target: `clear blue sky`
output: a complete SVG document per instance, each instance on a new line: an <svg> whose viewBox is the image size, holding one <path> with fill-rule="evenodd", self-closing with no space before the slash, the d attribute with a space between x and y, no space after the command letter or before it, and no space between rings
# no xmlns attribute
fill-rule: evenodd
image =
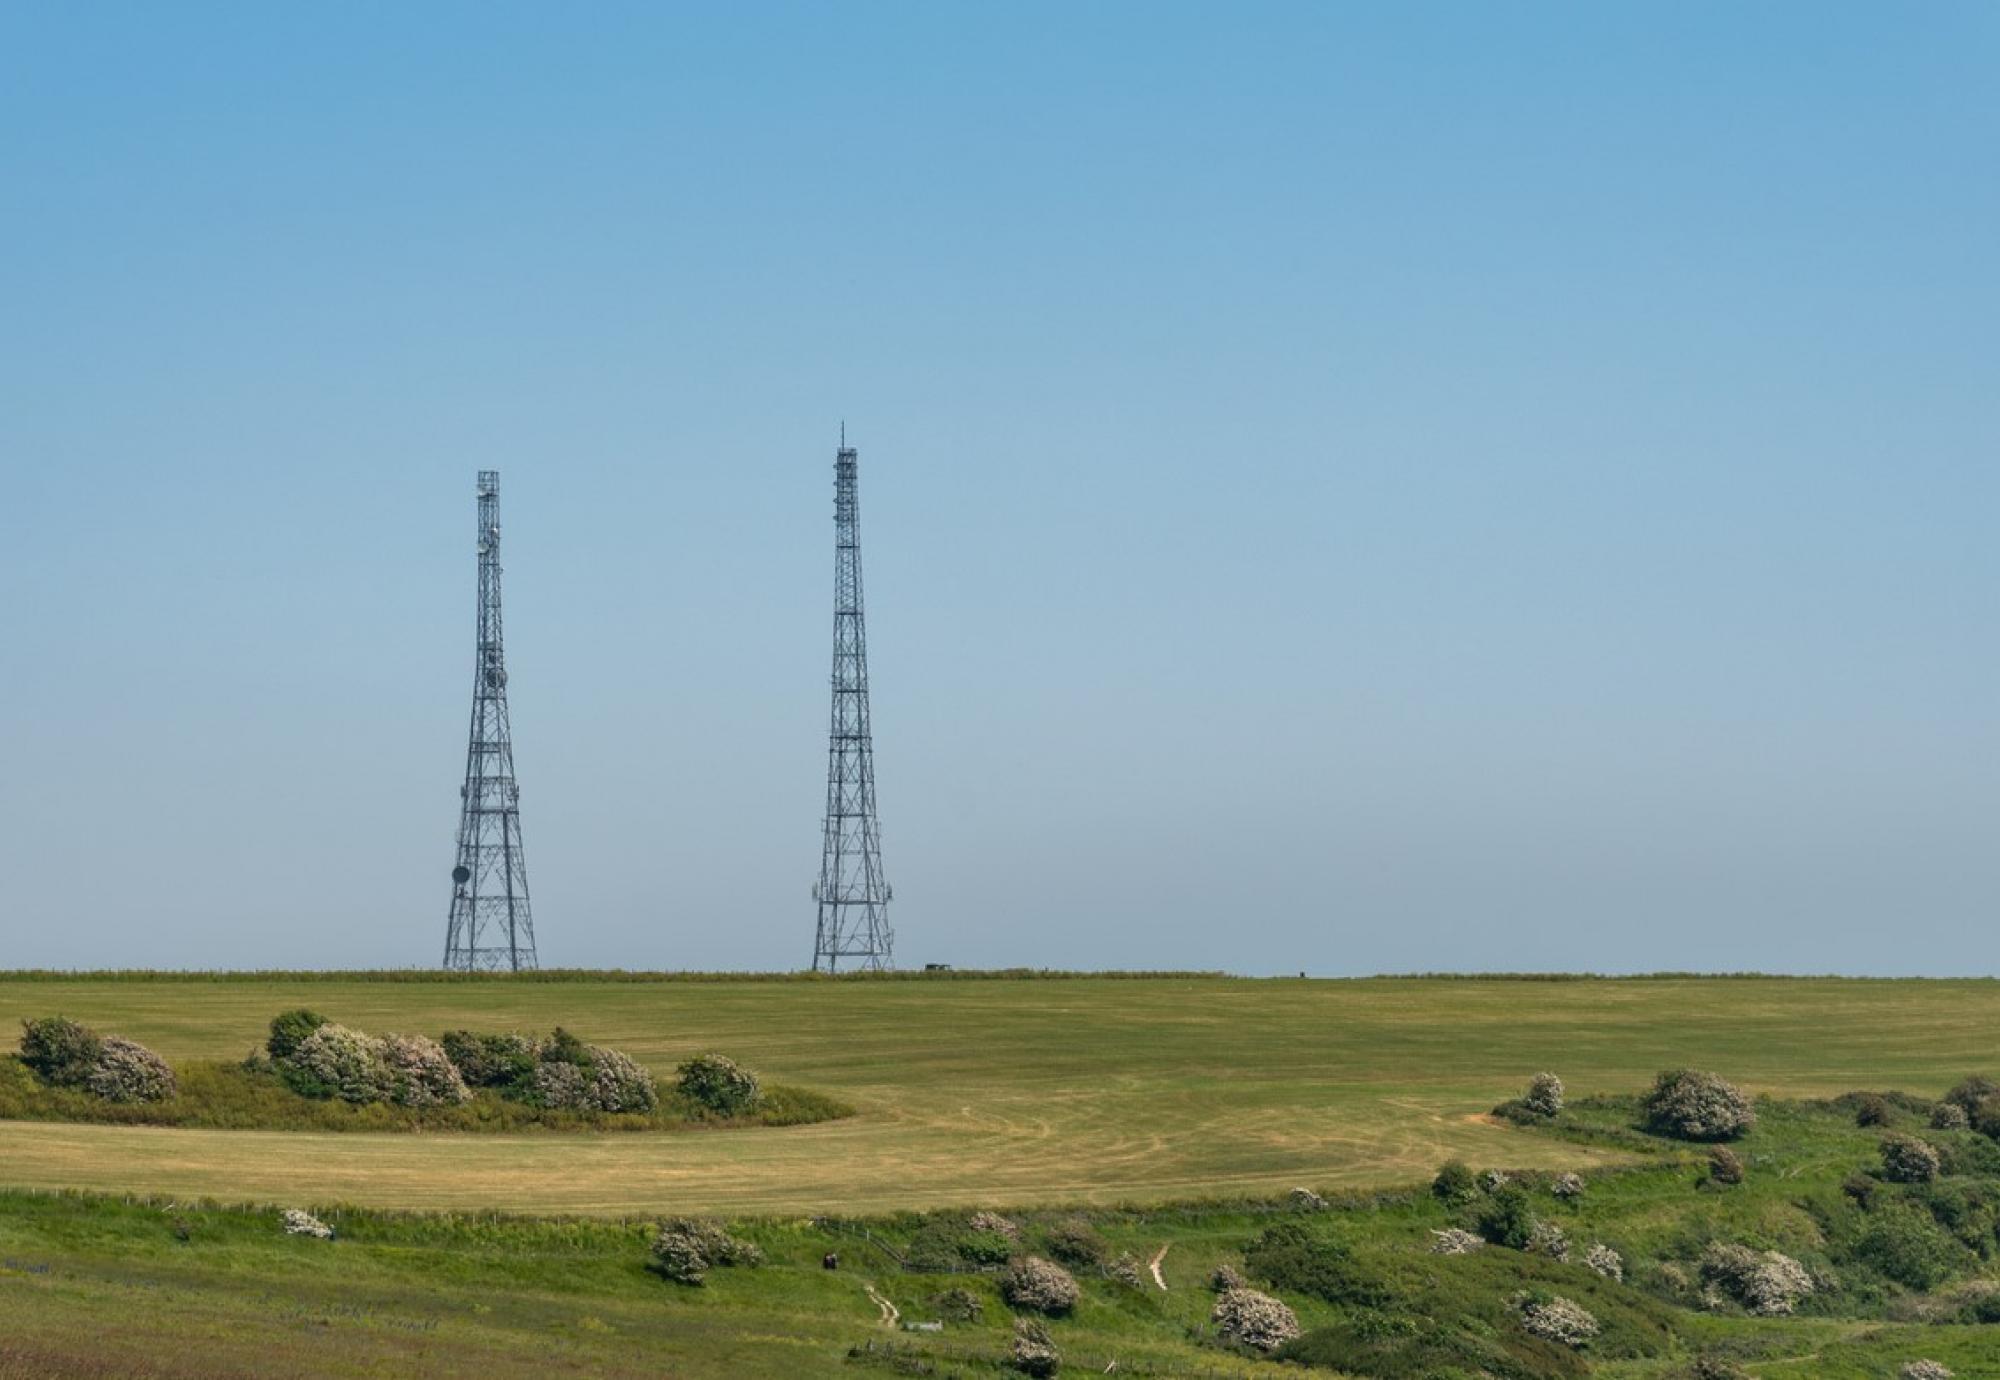
<svg viewBox="0 0 2000 1380"><path fill-rule="evenodd" d="M884 849L904 964L1196 967L1333 974L1434 967L1992 972L2000 894L2000 94L2000 10L1983 4L1336 5L11 5L0 22L0 965L425 966L442 947L472 658L474 471L503 472L513 719L542 955L548 965L795 968L811 953L831 617L831 457L841 419L859 446Z"/></svg>

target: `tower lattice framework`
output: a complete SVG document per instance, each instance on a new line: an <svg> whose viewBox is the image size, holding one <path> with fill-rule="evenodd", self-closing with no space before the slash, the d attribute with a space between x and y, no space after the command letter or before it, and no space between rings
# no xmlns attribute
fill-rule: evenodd
<svg viewBox="0 0 2000 1380"><path fill-rule="evenodd" d="M514 776L502 616L498 471L478 472L478 619L473 698L444 967L453 970L533 970L538 964L520 829L519 790Z"/></svg>
<svg viewBox="0 0 2000 1380"><path fill-rule="evenodd" d="M863 970L892 969L893 934L886 910L892 895L882 869L872 746L858 511L858 450L845 446L844 437L835 462L836 561L830 740L822 870L813 892L818 905L814 971L838 972L844 960Z"/></svg>

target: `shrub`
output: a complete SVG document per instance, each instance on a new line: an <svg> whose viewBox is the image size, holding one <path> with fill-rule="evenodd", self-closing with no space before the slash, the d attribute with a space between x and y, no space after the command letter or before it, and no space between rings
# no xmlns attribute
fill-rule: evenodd
<svg viewBox="0 0 2000 1380"><path fill-rule="evenodd" d="M1318 1212L1327 1210L1329 1205L1326 1199L1312 1190L1302 1187L1294 1187L1287 1196L1287 1205L1294 1211Z"/></svg>
<svg viewBox="0 0 2000 1380"><path fill-rule="evenodd" d="M522 1100L534 1106L554 1109L579 1110L585 1107L589 1093L589 1084L582 1066L568 1061L551 1061L538 1065L521 1095Z"/></svg>
<svg viewBox="0 0 2000 1380"><path fill-rule="evenodd" d="M271 1060L282 1062L292 1057L299 1045L315 1031L328 1023L325 1017L309 1009L299 1008L279 1014L271 1020L265 1048Z"/></svg>
<svg viewBox="0 0 2000 1380"><path fill-rule="evenodd" d="M1073 1217L1061 1220L1047 1229L1044 1235L1044 1245L1050 1257L1072 1268L1091 1269L1100 1266L1110 1252L1107 1244L1085 1218Z"/></svg>
<svg viewBox="0 0 2000 1380"><path fill-rule="evenodd" d="M1552 1222L1537 1222L1522 1249L1528 1253L1540 1255L1559 1262L1568 1262L1570 1253L1570 1247L1566 1234L1561 1226Z"/></svg>
<svg viewBox="0 0 2000 1380"><path fill-rule="evenodd" d="M124 1103L162 1101L175 1095L176 1081L171 1069L161 1057L144 1046L117 1036L107 1036L102 1040L98 1060L88 1076L87 1088L105 1101Z"/></svg>
<svg viewBox="0 0 2000 1380"><path fill-rule="evenodd" d="M761 1093L757 1076L728 1058L718 1054L704 1054L686 1061L677 1069L679 1092L697 1104L724 1116L735 1115L748 1110L759 1101Z"/></svg>
<svg viewBox="0 0 2000 1380"><path fill-rule="evenodd" d="M314 1215L300 1209L288 1209L283 1212L281 1219L283 1231L288 1235L302 1235L329 1241L334 1235L333 1229Z"/></svg>
<svg viewBox="0 0 2000 1380"><path fill-rule="evenodd" d="M1778 1316L1792 1314L1798 1301L1815 1293L1815 1283L1801 1264L1792 1258L1775 1251L1757 1252L1739 1245L1712 1242L1699 1261L1703 1281L1758 1316Z"/></svg>
<svg viewBox="0 0 2000 1380"><path fill-rule="evenodd" d="M663 1223L650 1248L651 1268L673 1282L696 1286L702 1285L710 1268L738 1266L753 1267L763 1263L762 1251L753 1244L733 1237L718 1223L702 1219L672 1218Z"/></svg>
<svg viewBox="0 0 2000 1380"><path fill-rule="evenodd" d="M1842 1192L1864 1211L1870 1210L1882 1186L1880 1180L1862 1173L1848 1175L1842 1184Z"/></svg>
<svg viewBox="0 0 2000 1380"><path fill-rule="evenodd" d="M1917 1360L1905 1364L1899 1371L1899 1380L1953 1380L1954 1372L1938 1362L1931 1360Z"/></svg>
<svg viewBox="0 0 2000 1380"><path fill-rule="evenodd" d="M1459 1203L1474 1197L1479 1190L1478 1182L1473 1172L1462 1160L1451 1160L1441 1166L1432 1184L1432 1194L1446 1203Z"/></svg>
<svg viewBox="0 0 2000 1380"><path fill-rule="evenodd" d="M1011 1364L1017 1369L1031 1376L1050 1377L1058 1374L1061 1366L1061 1355L1046 1327L1039 1321L1017 1317L1010 1352Z"/></svg>
<svg viewBox="0 0 2000 1380"><path fill-rule="evenodd" d="M1066 1313L1074 1307L1079 1297L1079 1289L1073 1277L1060 1265L1038 1256L1025 1256L1012 1260L1002 1280L1001 1293L1012 1307L1053 1315Z"/></svg>
<svg viewBox="0 0 2000 1380"><path fill-rule="evenodd" d="M1936 1182L1919 1185L1911 1191L1911 1200L1928 1211L1934 1220L1966 1245L1983 1255L1990 1251L2000 1220L2000 1185L1976 1181Z"/></svg>
<svg viewBox="0 0 2000 1380"><path fill-rule="evenodd" d="M1580 1305L1560 1296L1553 1296L1543 1300L1529 1299L1522 1305L1522 1325L1532 1335L1573 1348L1579 1348L1598 1335L1600 1327L1596 1318Z"/></svg>
<svg viewBox="0 0 2000 1380"><path fill-rule="evenodd" d="M1941 1157L1934 1147L1915 1137L1899 1134L1891 1134L1883 1139L1880 1148L1884 1177L1893 1182L1906 1183L1925 1183L1935 1180L1940 1173Z"/></svg>
<svg viewBox="0 0 2000 1380"><path fill-rule="evenodd" d="M1720 1141L1738 1138L1755 1124L1755 1114L1746 1095L1718 1075L1690 1068L1660 1073L1644 1104L1646 1128L1658 1134L1691 1141Z"/></svg>
<svg viewBox="0 0 2000 1380"><path fill-rule="evenodd" d="M1552 1185L1551 1191L1557 1198L1568 1199L1580 1196L1585 1190L1585 1182L1580 1175L1573 1172L1567 1172L1558 1176Z"/></svg>
<svg viewBox="0 0 2000 1380"><path fill-rule="evenodd" d="M949 1240L950 1249L959 1261L976 1267L998 1265L1010 1259L1015 1252L1015 1240L998 1232L971 1230L951 1236Z"/></svg>
<svg viewBox="0 0 2000 1380"><path fill-rule="evenodd" d="M977 1232L997 1234L1011 1240L1017 1240L1020 1235L1020 1226L1015 1221L995 1212L982 1210L972 1214L968 1224L971 1230Z"/></svg>
<svg viewBox="0 0 2000 1380"><path fill-rule="evenodd" d="M1949 1279L1969 1260L1969 1252L1928 1214L1898 1203L1869 1214L1867 1231L1854 1243L1852 1255L1890 1280L1913 1290L1926 1291Z"/></svg>
<svg viewBox="0 0 2000 1380"><path fill-rule="evenodd" d="M1392 1297L1381 1276L1357 1258L1343 1241L1318 1235L1301 1221L1280 1221L1265 1230L1244 1249L1246 1271L1276 1288L1306 1294L1344 1308L1365 1309L1383 1307Z"/></svg>
<svg viewBox="0 0 2000 1380"><path fill-rule="evenodd" d="M1750 1374L1732 1360L1717 1353L1703 1352L1697 1356L1688 1371L1689 1380L1751 1380Z"/></svg>
<svg viewBox="0 0 2000 1380"><path fill-rule="evenodd" d="M657 1087L651 1074L634 1060L620 1051L600 1046L589 1046L592 1059L588 1094L590 1109L613 1113L650 1113L658 1107Z"/></svg>
<svg viewBox="0 0 2000 1380"><path fill-rule="evenodd" d="M1478 1234L1490 1243L1517 1249L1525 1249L1538 1225L1526 1193L1516 1185L1507 1184L1492 1194L1481 1208L1476 1223Z"/></svg>
<svg viewBox="0 0 2000 1380"><path fill-rule="evenodd" d="M537 1049L538 1060L542 1063L563 1063L581 1066L589 1062L589 1047L578 1037L561 1027L556 1027L549 1036L542 1040Z"/></svg>
<svg viewBox="0 0 2000 1380"><path fill-rule="evenodd" d="M336 1098L353 1103L381 1101L387 1094L388 1076L382 1060L379 1043L367 1035L330 1021L313 1030L279 1066L287 1084L302 1095L319 1098Z"/></svg>
<svg viewBox="0 0 2000 1380"><path fill-rule="evenodd" d="M1590 1270L1601 1277L1622 1283L1624 1277L1624 1261L1619 1252L1605 1243L1595 1243L1586 1251L1583 1263Z"/></svg>
<svg viewBox="0 0 2000 1380"><path fill-rule="evenodd" d="M1224 1337L1234 1342L1269 1352L1298 1337L1301 1330L1293 1310L1279 1300L1253 1289L1237 1288L1224 1291L1216 1300L1210 1319Z"/></svg>
<svg viewBox="0 0 2000 1380"><path fill-rule="evenodd" d="M1473 1233L1456 1227L1442 1230L1432 1230L1431 1254L1455 1256L1468 1254L1484 1246L1486 1240Z"/></svg>
<svg viewBox="0 0 2000 1380"><path fill-rule="evenodd" d="M1121 1252L1107 1261L1103 1267L1105 1277L1124 1285L1136 1288L1142 1286L1142 1267L1136 1257L1128 1252Z"/></svg>
<svg viewBox="0 0 2000 1380"><path fill-rule="evenodd" d="M384 1100L401 1106L422 1107L463 1104L471 1095L454 1064L439 1043L423 1037L391 1034L376 1041L376 1053L380 1065Z"/></svg>
<svg viewBox="0 0 2000 1380"><path fill-rule="evenodd" d="M102 1052L103 1042L97 1034L78 1022L57 1016L23 1021L23 1032L19 1044L19 1058L45 1082L57 1087L80 1088L86 1086Z"/></svg>
<svg viewBox="0 0 2000 1380"><path fill-rule="evenodd" d="M984 1314L983 1302L978 1295L962 1287L953 1287L933 1296L931 1302L934 1311L942 1318L953 1321L967 1322L978 1321Z"/></svg>
<svg viewBox="0 0 2000 1380"><path fill-rule="evenodd" d="M462 1030L444 1033L439 1043L467 1085L478 1088L521 1089L530 1081L539 1062L538 1045L530 1036L514 1033L483 1034Z"/></svg>
<svg viewBox="0 0 2000 1380"><path fill-rule="evenodd" d="M1521 1101L1525 1108L1541 1117L1553 1118L1559 1115L1564 1105L1564 1086L1561 1079L1553 1073L1541 1072L1533 1076Z"/></svg>
<svg viewBox="0 0 2000 1380"><path fill-rule="evenodd" d="M534 1106L583 1112L643 1113L652 1111L658 1104L657 1088L649 1072L621 1052L599 1046L588 1046L559 1030L560 1042L554 1038L543 1046L544 1060L534 1070L519 1097ZM551 1047L559 1057L546 1057Z"/></svg>
<svg viewBox="0 0 2000 1380"><path fill-rule="evenodd" d="M1711 1148L1707 1163L1707 1176L1712 1183L1728 1186L1739 1185L1744 1181L1746 1172L1742 1160L1734 1151L1724 1146L1718 1145Z"/></svg>
<svg viewBox="0 0 2000 1380"><path fill-rule="evenodd" d="M1945 1130L1966 1129L1970 1124L1969 1114L1965 1108L1953 1102L1939 1102L1931 1111L1929 1124L1932 1129Z"/></svg>
<svg viewBox="0 0 2000 1380"><path fill-rule="evenodd" d="M1945 1094L1944 1101L1957 1106L1966 1113L1969 1119L1974 1118L1982 1103L2000 1092L2000 1084L1982 1075L1972 1075L1962 1080Z"/></svg>
<svg viewBox="0 0 2000 1380"><path fill-rule="evenodd" d="M1982 1101L1971 1117L1972 1126L1987 1137L2000 1140L2000 1095L1994 1095Z"/></svg>
<svg viewBox="0 0 2000 1380"><path fill-rule="evenodd" d="M1212 1291L1218 1292L1244 1287L1245 1281L1240 1273L1226 1263L1217 1266L1210 1276L1209 1286Z"/></svg>
<svg viewBox="0 0 2000 1380"><path fill-rule="evenodd" d="M1892 1114L1889 1102L1878 1094L1870 1093L1853 1094L1851 1102L1855 1124L1861 1128L1888 1125Z"/></svg>

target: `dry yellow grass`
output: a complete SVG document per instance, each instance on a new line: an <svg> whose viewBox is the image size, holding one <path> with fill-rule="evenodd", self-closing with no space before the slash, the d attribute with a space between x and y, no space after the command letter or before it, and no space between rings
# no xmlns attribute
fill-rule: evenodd
<svg viewBox="0 0 2000 1380"><path fill-rule="evenodd" d="M1974 1068L2000 1069L2000 984L1755 980L1536 982L1081 980L830 983L0 982L0 1021L58 1011L147 1042L173 1059L230 1057L250 1050L277 1009L307 1003L342 1022L382 1031L565 1026L638 1055L662 1073L697 1049L728 1051L778 1080L833 1092L861 1110L855 1119L809 1127L652 1135L502 1137L272 1133L0 1123L0 1182L16 1186L74 1186L249 1200L606 1213L705 1210L753 1212L873 1211L938 1204L1140 1200L1410 1182L1453 1155L1483 1164L1577 1164L1590 1156L1478 1118L1540 1067L1559 1070L1577 1092L1633 1090L1665 1065L1711 1065L1759 1090L1809 1095L1888 1085L1933 1091Z"/></svg>

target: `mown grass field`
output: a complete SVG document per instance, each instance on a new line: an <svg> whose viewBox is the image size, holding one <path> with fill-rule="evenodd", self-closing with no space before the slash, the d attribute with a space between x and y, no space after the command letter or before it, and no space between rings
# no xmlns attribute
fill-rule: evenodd
<svg viewBox="0 0 2000 1380"><path fill-rule="evenodd" d="M243 981L0 979L0 1028L57 1011L152 1045L171 1060L237 1058L257 1044L272 1013L303 1004L359 1028L434 1033L449 1028L567 1028L634 1054L663 1075L688 1054L713 1048L745 1060L772 1080L829 1093L857 1108L857 1116L823 1125L675 1134L571 1137L325 1134L0 1122L0 1185L210 1196L226 1200L595 1214L881 1212L938 1205L1157 1202L1221 1195L1408 1184L1455 1155L1482 1164L1578 1167L1605 1156L1490 1123L1481 1115L1537 1068L1559 1069L1576 1095L1630 1092L1667 1065L1712 1066L1759 1093L1806 1097L1887 1085L1933 1094L1967 1071L2000 1064L2000 982L1763 979L1302 981L1205 978L783 982L755 981L390 982L302 978Z"/></svg>

